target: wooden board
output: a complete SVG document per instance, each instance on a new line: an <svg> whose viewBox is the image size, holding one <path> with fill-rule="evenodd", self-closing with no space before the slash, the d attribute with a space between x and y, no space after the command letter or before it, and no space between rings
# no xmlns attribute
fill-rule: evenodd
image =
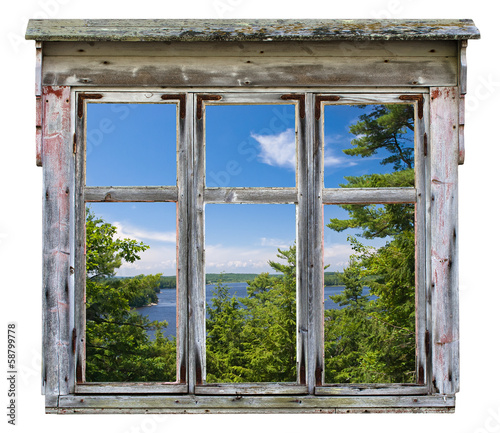
<svg viewBox="0 0 500 433"><path fill-rule="evenodd" d="M342 86L451 86L457 85L458 75L458 66L456 57L328 57L169 57L146 56L136 57L126 57L90 56L86 57L64 56L45 56L42 69L43 85L97 86L157 86L174 87L185 86L230 87L249 88L253 87Z"/></svg>
<svg viewBox="0 0 500 433"><path fill-rule="evenodd" d="M459 118L458 114L459 92L457 87L451 88L431 88L430 99L430 154L431 158L430 191L431 207L430 211L431 225L431 284L430 293L432 305L432 328L431 335L432 365L432 383L438 393L445 394L454 393L459 390L459 330L458 317L459 313L458 296L458 229L457 225L458 213L458 134Z"/></svg>
<svg viewBox="0 0 500 433"><path fill-rule="evenodd" d="M71 206L74 189L71 173L72 153L70 88L66 87L44 87L42 92L44 110L43 143L42 163L44 167L43 182L43 312L43 359L42 363L43 387L48 404L55 396L69 394L74 390L74 358L72 337L73 333L72 313L73 307L71 303L70 280L72 276L70 266L71 247L70 243L71 215L72 211Z"/></svg>

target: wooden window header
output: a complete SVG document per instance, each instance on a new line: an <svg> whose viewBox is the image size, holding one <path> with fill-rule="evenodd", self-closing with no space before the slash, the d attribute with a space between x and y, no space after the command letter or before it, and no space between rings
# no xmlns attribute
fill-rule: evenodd
<svg viewBox="0 0 500 433"><path fill-rule="evenodd" d="M156 19L151 20L107 19L88 20L78 19L31 19L27 28L26 39L41 41L171 41L216 41L220 42L257 41L310 41L415 40L455 40L480 39L480 34L473 21L468 19L452 20L448 19L436 20L306 20L281 19L227 20L183 19L170 20Z"/></svg>

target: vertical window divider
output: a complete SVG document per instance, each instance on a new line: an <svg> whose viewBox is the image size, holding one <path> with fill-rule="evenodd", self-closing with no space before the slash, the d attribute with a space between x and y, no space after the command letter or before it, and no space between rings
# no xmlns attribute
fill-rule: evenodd
<svg viewBox="0 0 500 433"><path fill-rule="evenodd" d="M178 123L177 156L177 182L178 194L176 204L177 208L177 266L176 270L177 290L177 315L178 319L177 330L177 380L183 384L187 384L188 346L188 339L189 333L187 320L188 314L189 262L190 262L188 245L189 235L189 176L189 171L191 164L191 147L193 132L193 124L189 121L192 116L192 102L188 95L184 94L177 95L162 95L162 100L179 99L177 119Z"/></svg>
<svg viewBox="0 0 500 433"><path fill-rule="evenodd" d="M316 386L321 386L324 379L324 337L323 333L324 321L323 301L324 296L323 243L323 230L322 175L323 153L321 137L321 128L323 116L316 117L316 95L309 92L306 96L306 110L309 118L307 136L309 182L308 199L308 257L309 323L310 333L315 336L309 340L309 393L314 394Z"/></svg>
<svg viewBox="0 0 500 433"><path fill-rule="evenodd" d="M189 98L188 112L193 118L193 141L191 162L192 166L188 172L188 177L191 184L189 188L190 194L188 199L189 205L188 211L190 227L188 247L191 255L189 262L189 306L188 310L189 324L189 354L188 393L195 393L196 385L201 385L206 377L206 359L205 349L206 345L205 302L205 283L204 262L205 258L204 245L204 217L205 161L205 144L204 131L205 121L203 100L211 99L206 95L193 94ZM194 116L195 97L197 115Z"/></svg>

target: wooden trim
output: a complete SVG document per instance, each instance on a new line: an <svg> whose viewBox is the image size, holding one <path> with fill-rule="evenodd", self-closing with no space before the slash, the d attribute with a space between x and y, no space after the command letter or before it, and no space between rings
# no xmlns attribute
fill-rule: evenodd
<svg viewBox="0 0 500 433"><path fill-rule="evenodd" d="M202 96L213 96L192 94L193 111L195 107L194 103L196 97L196 115L194 119L194 131L193 142L190 157L190 168L188 173L190 198L188 211L190 227L188 248L190 249L189 266L189 371L188 378L189 392L194 394L196 385L202 384L206 376L206 358L205 287L205 266L204 247L205 243L204 222L204 216L205 200L204 196L205 176L205 148L204 123L205 119L203 115L202 104L203 100L217 100L221 99L206 99Z"/></svg>
<svg viewBox="0 0 500 433"><path fill-rule="evenodd" d="M102 99L103 95L102 94L94 93L78 93L78 106L77 110L78 118L82 118L84 113L84 102L85 100L94 99Z"/></svg>
<svg viewBox="0 0 500 433"><path fill-rule="evenodd" d="M72 149L70 87L43 87L44 104L43 147L42 159L44 164L43 179L44 198L43 203L43 348L42 362L43 387L48 404L54 396L70 394L74 389L74 355L72 349L72 338L73 324L71 320L73 307L70 303L71 253L71 206L74 189L72 174Z"/></svg>
<svg viewBox="0 0 500 433"><path fill-rule="evenodd" d="M145 41L125 42L101 41L93 44L83 41L60 41L56 42L48 41L43 42L46 56L68 56L79 58L102 56L112 58L125 56L130 57L240 57L247 58L260 57L264 58L283 57L351 57L355 58L364 57L380 57L384 58L395 57L457 57L457 41L370 41L369 43L361 41L295 41L279 42L267 41L223 42L218 40L207 42L189 42L173 41L167 45L163 42Z"/></svg>
<svg viewBox="0 0 500 433"><path fill-rule="evenodd" d="M307 386L294 383L219 383L217 384L206 384L196 386L195 395L299 395L308 394Z"/></svg>
<svg viewBox="0 0 500 433"><path fill-rule="evenodd" d="M417 190L413 188L330 188L323 190L323 204L367 204L374 203L379 204L402 203L415 203L417 200Z"/></svg>
<svg viewBox="0 0 500 433"><path fill-rule="evenodd" d="M196 111L197 115L197 119L200 120L202 119L204 111L203 112L204 108L203 102L206 101L218 101L222 99L222 95L210 95L198 94L197 97Z"/></svg>
<svg viewBox="0 0 500 433"><path fill-rule="evenodd" d="M184 392L188 392L189 334L189 316L190 258L189 253L190 231L190 202L191 192L190 188L191 150L193 139L193 109L192 98L188 95L181 95L178 111L177 122L178 127L177 140L177 187L175 192L177 201L176 215L177 219L177 233L176 254L177 266L176 270L177 284L177 331L176 336L177 346L176 350L177 358L177 381L187 386Z"/></svg>
<svg viewBox="0 0 500 433"><path fill-rule="evenodd" d="M317 121L320 120L322 113L322 102L336 102L340 100L342 96L334 95L317 95L315 98L315 118Z"/></svg>
<svg viewBox="0 0 500 433"><path fill-rule="evenodd" d="M297 87L323 87L346 86L357 87L382 86L407 87L452 86L458 83L458 66L457 57L402 57L390 56L384 57L353 57L349 56L333 57L201 57L155 57L151 56L135 57L123 56L119 57L99 56L78 57L74 56L44 56L42 84L47 85L66 85L84 87L155 87L183 88L206 87L215 93L219 87L230 87L242 89L286 87L288 92Z"/></svg>
<svg viewBox="0 0 500 433"><path fill-rule="evenodd" d="M400 99L404 101L417 101L417 105L418 109L417 111L418 115L418 119L422 120L423 116L423 95L421 94L403 94L405 95L400 95L399 98Z"/></svg>
<svg viewBox="0 0 500 433"><path fill-rule="evenodd" d="M275 413L281 411L286 413L315 412L334 412L338 409L354 410L361 409L365 411L396 408L401 410L408 409L412 411L417 410L424 412L435 409L453 409L455 405L455 396L438 395L420 396L311 396L307 395L275 396L246 396L242 395L224 396L193 396L189 395L163 396L135 396L105 395L101 396L89 395L87 396L63 396L59 398L59 413L65 413L75 411L85 411L91 413L98 410L119 410L124 413L135 411L139 413L163 413L218 413L222 412L237 413Z"/></svg>
<svg viewBox="0 0 500 433"><path fill-rule="evenodd" d="M304 94L284 94L286 95L281 95L281 99L284 100L288 101L290 100L294 100L298 101L299 109L299 115L300 119L304 119L305 117L305 100L306 98Z"/></svg>
<svg viewBox="0 0 500 433"><path fill-rule="evenodd" d="M430 107L431 170L430 174L431 202L430 216L431 220L431 274L432 320L431 338L432 354L432 383L436 391L441 394L457 393L459 389L459 327L458 318L459 314L458 263L457 238L458 232L457 222L458 212L458 125L459 119L457 106L460 95L457 87L450 88L431 88Z"/></svg>
<svg viewBox="0 0 500 433"><path fill-rule="evenodd" d="M309 174L308 179L308 259L307 263L308 283L308 297L309 301L308 308L309 317L308 350L308 383L310 394L314 393L315 387L323 384L325 372L324 353L324 271L323 248L323 229L324 225L323 216L323 161L322 122L313 115L317 106L316 95L307 94L307 107L309 119L307 134L307 142L308 156L307 165Z"/></svg>
<svg viewBox="0 0 500 433"><path fill-rule="evenodd" d="M75 390L75 395L116 394L176 394L187 393L187 384L175 383L159 383L153 382L139 383L97 382L92 383L78 384Z"/></svg>
<svg viewBox="0 0 500 433"><path fill-rule="evenodd" d="M180 119L184 119L186 115L186 95L184 94L165 94L161 95L161 100L178 100L179 102L179 113Z"/></svg>
<svg viewBox="0 0 500 433"><path fill-rule="evenodd" d="M204 193L205 197L205 203L276 203L283 203L285 204L298 202L298 190L295 188L242 188L231 187L227 188L206 188Z"/></svg>
<svg viewBox="0 0 500 433"><path fill-rule="evenodd" d="M152 187L87 187L84 188L84 200L87 202L175 202L179 199L178 187L176 186L164 187L166 186Z"/></svg>
<svg viewBox="0 0 500 433"><path fill-rule="evenodd" d="M428 395L428 387L411 384L355 384L349 385L339 384L337 385L333 385L317 386L315 389L315 395L333 395L358 396L369 395L374 396L381 395Z"/></svg>
<svg viewBox="0 0 500 433"><path fill-rule="evenodd" d="M415 118L414 136L415 140L415 182L416 192L415 217L415 296L416 318L415 326L416 330L416 383L429 386L428 373L428 356L425 337L428 328L426 308L427 300L427 277L429 258L427 254L427 238L426 234L427 220L427 197L426 181L428 177L427 162L428 142L427 144L429 112L429 96L424 94L422 104L424 113L422 119Z"/></svg>

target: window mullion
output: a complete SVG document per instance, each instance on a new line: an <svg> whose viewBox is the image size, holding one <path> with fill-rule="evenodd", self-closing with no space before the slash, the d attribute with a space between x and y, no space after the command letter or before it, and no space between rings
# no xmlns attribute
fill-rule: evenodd
<svg viewBox="0 0 500 433"><path fill-rule="evenodd" d="M323 255L322 250L323 246L322 233L323 222L322 199L322 172L323 152L321 142L321 120L315 117L315 94L307 93L306 98L306 116L307 120L305 137L307 150L308 186L307 196L308 202L307 218L308 234L307 254L308 294L308 307L309 313L308 324L308 376L307 380L309 391L312 395L315 387L322 384L324 375L323 334L323 299L324 295L323 272Z"/></svg>

